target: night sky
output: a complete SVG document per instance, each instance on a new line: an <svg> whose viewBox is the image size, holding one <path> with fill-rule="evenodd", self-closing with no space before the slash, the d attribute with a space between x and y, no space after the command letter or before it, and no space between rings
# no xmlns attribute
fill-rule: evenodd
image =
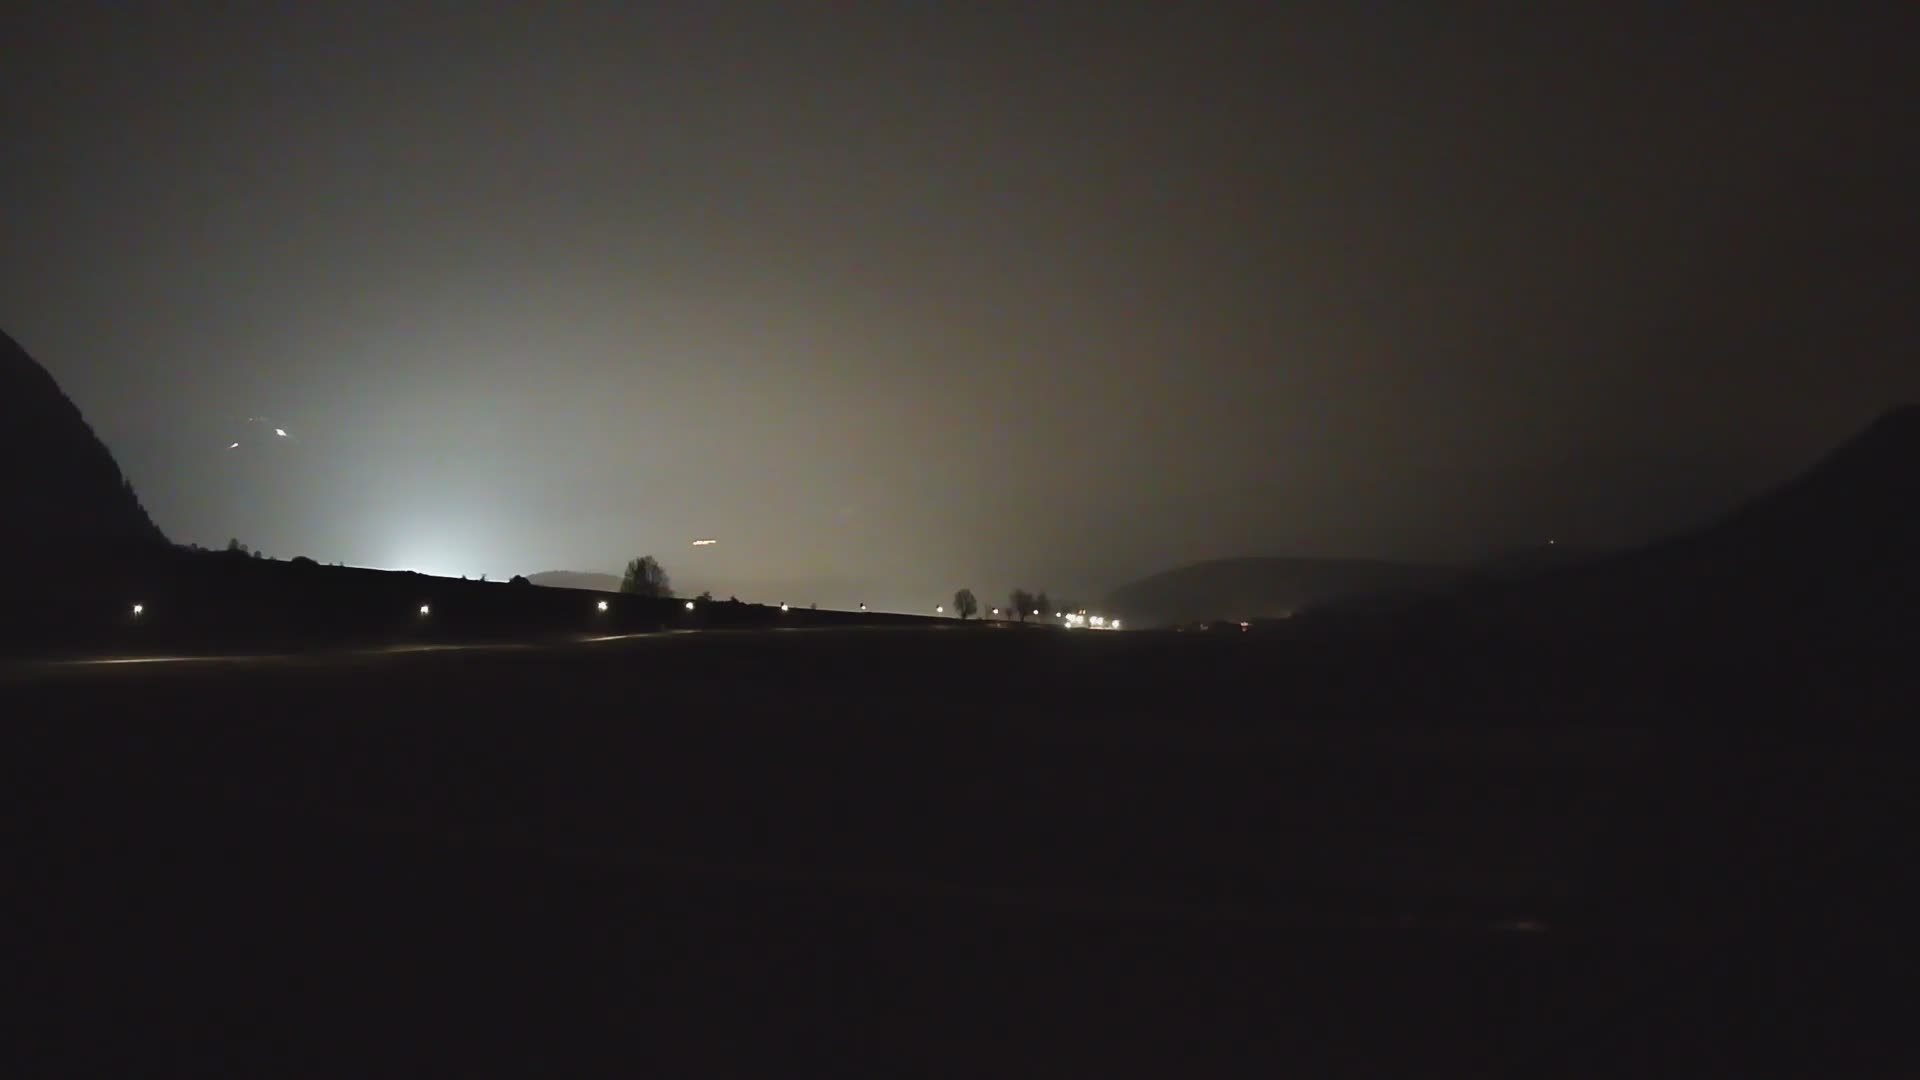
<svg viewBox="0 0 1920 1080"><path fill-rule="evenodd" d="M654 552L682 584L755 599L922 608L969 584L987 600L1020 583L1086 599L1137 574L1226 554L1349 555L1461 560L1513 543L1617 544L1690 522L1795 469L1894 402L1920 398L1914 5L1803 4L1791 17L1751 5L1263 5L974 3L49 5L6 20L0 90L0 324L62 381L173 539L217 546L233 535L274 555L459 574L612 569ZM261 416L293 437L262 440Z"/></svg>

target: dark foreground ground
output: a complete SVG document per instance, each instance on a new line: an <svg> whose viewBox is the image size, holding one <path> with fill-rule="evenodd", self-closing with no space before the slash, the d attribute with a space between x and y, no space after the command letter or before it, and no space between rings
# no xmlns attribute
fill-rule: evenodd
<svg viewBox="0 0 1920 1080"><path fill-rule="evenodd" d="M9 867L0 932L14 1009L4 1027L10 1074L669 1073L673 1075L1910 1075L1908 760L1863 745L1702 729L1674 711L1458 710L1321 671L1292 644L1249 637L875 630L665 634L558 647L350 653L124 665L28 664L1 673Z"/></svg>

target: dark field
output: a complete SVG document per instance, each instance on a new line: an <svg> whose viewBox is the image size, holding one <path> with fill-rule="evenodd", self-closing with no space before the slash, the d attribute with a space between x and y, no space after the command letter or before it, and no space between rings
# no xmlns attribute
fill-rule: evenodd
<svg viewBox="0 0 1920 1080"><path fill-rule="evenodd" d="M673 633L558 647L328 654L132 665L23 665L0 675L14 873L5 914L8 977L31 1005L8 1022L29 1071L342 1075L343 1071L636 1071L654 1067L682 1075L1470 1074L1474 1075L1867 1074L1912 1065L1903 922L1912 893L1898 821L1911 767L1883 753L1695 728L1656 708L1597 717L1543 706L1451 707L1260 636L928 630Z"/></svg>

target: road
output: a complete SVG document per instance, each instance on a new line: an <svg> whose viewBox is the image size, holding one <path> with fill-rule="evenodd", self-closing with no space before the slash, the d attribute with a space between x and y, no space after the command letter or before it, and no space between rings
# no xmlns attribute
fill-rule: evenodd
<svg viewBox="0 0 1920 1080"><path fill-rule="evenodd" d="M1104 636L824 631L645 635L593 641L208 658L136 657L9 668L7 750L23 890L7 925L47 1013L48 1053L69 1072L163 1059L231 1070L322 1073L391 1046L430 1060L530 1067L617 1061L705 1074L833 1069L935 1075L1152 1071L1611 1075L1672 1061L1843 1062L1892 1046L1871 1001L1835 981L1859 950L1757 931L1751 895L1786 895L1765 839L1791 808L1681 755L1488 747L1329 734L1269 706L1252 726L1242 704L1288 671L1248 644ZM111 1040L62 1027L99 1014L123 1017Z"/></svg>

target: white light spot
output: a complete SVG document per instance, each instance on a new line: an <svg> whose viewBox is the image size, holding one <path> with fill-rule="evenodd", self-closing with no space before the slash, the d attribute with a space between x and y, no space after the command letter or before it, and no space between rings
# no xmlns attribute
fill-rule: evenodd
<svg viewBox="0 0 1920 1080"><path fill-rule="evenodd" d="M944 605L936 605L936 613L939 614L944 613Z"/></svg>
<svg viewBox="0 0 1920 1080"><path fill-rule="evenodd" d="M136 617L141 616L144 612L144 605L140 603L134 603L131 608L131 612Z"/></svg>
<svg viewBox="0 0 1920 1080"><path fill-rule="evenodd" d="M789 604L782 602L779 609L783 612L786 612L790 610Z"/></svg>
<svg viewBox="0 0 1920 1080"><path fill-rule="evenodd" d="M601 612L606 612L610 606L606 600L598 600L596 606L597 610Z"/></svg>
<svg viewBox="0 0 1920 1080"><path fill-rule="evenodd" d="M685 601L685 610L691 611L695 609L695 602L691 600Z"/></svg>
<svg viewBox="0 0 1920 1080"><path fill-rule="evenodd" d="M241 444L237 441L230 444L229 450L238 448Z"/></svg>
<svg viewBox="0 0 1920 1080"><path fill-rule="evenodd" d="M286 438L289 437L287 433L284 429L275 427L274 431L275 435L282 438Z"/></svg>
<svg viewBox="0 0 1920 1080"><path fill-rule="evenodd" d="M430 605L426 604L421 604L417 612L422 616L426 616L430 614Z"/></svg>

